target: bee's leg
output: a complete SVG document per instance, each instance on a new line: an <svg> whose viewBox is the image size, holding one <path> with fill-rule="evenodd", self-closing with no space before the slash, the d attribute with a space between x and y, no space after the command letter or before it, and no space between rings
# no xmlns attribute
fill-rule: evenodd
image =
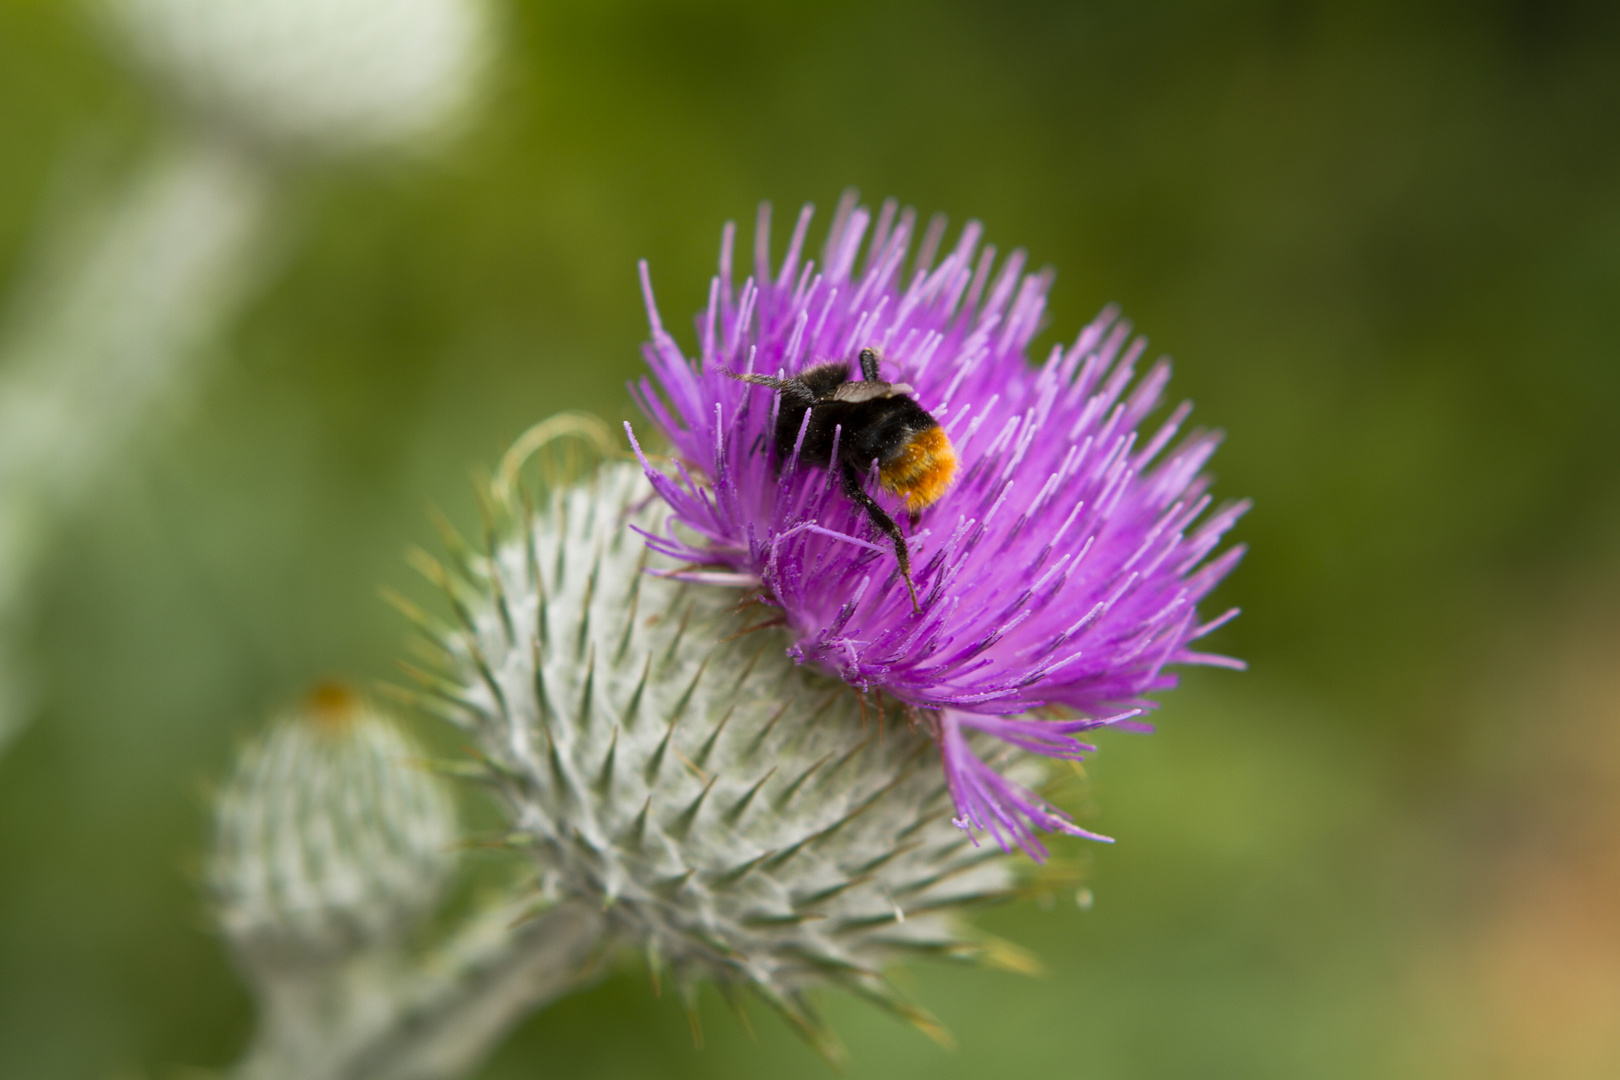
<svg viewBox="0 0 1620 1080"><path fill-rule="evenodd" d="M842 463L840 473L843 491L853 501L863 508L874 524L892 540L900 572L908 590L914 612L920 615L920 606L910 572L909 557L906 539L896 522L888 514L862 487L857 469L847 461Z"/></svg>
<svg viewBox="0 0 1620 1080"><path fill-rule="evenodd" d="M880 357L877 351L871 348L863 348L858 356L864 380L876 382L880 380Z"/></svg>

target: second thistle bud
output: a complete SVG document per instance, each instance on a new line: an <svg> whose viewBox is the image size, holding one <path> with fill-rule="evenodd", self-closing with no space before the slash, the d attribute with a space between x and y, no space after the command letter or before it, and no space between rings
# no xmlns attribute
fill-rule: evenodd
<svg viewBox="0 0 1620 1080"><path fill-rule="evenodd" d="M357 950L394 941L433 908L444 882L457 832L453 806L439 781L412 763L421 753L397 726L344 686L323 685L244 748L217 805L214 846L208 871L223 930L243 955L291 961L334 961Z"/></svg>

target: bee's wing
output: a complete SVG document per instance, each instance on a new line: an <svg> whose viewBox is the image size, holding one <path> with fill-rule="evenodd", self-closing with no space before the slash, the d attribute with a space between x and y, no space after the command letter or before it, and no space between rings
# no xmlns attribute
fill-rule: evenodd
<svg viewBox="0 0 1620 1080"><path fill-rule="evenodd" d="M837 386L832 393L822 398L823 401L835 401L853 404L879 399L909 395L914 392L912 387L903 383L892 383L870 380L843 382Z"/></svg>

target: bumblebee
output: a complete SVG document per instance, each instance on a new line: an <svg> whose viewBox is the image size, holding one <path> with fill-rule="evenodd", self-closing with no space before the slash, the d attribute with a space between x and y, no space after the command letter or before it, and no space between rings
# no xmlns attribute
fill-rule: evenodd
<svg viewBox="0 0 1620 1080"><path fill-rule="evenodd" d="M779 466L790 458L803 430L800 460L837 470L844 494L862 508L876 527L890 538L914 611L921 612L911 575L906 540L897 523L862 486L862 478L876 461L881 488L904 497L913 525L921 511L944 495L956 473L957 459L952 445L937 421L917 403L908 384L881 381L879 353L868 347L858 353L863 381L852 381L848 363L835 361L815 365L788 379L731 373L739 380L779 391L782 400L774 434Z"/></svg>

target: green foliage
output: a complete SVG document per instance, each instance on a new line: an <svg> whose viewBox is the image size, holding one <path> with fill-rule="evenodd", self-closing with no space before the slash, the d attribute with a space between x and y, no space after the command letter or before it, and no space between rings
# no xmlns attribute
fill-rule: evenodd
<svg viewBox="0 0 1620 1080"><path fill-rule="evenodd" d="M1521 774L1519 748L1560 721L1520 648L1553 652L1572 593L1613 610L1620 518L1613 417L1620 408L1620 219L1615 17L1600 4L652 4L513 4L486 119L450 156L430 165L319 174L303 181L280 276L187 407L156 421L93 508L57 544L37 633L48 711L0 762L0 1075L110 1075L231 1061L248 1035L248 1004L207 924L196 877L208 816L196 783L223 776L237 736L320 677L388 677L404 630L374 589L408 580L398 554L406 539L432 543L419 508L432 499L469 535L478 531L465 477L539 417L570 407L621 417L644 332L633 260L649 257L670 326L702 302L722 219L748 219L758 198L829 205L844 185L985 221L992 239L1057 267L1053 340L1113 299L1178 362L1175 386L1232 436L1218 458L1221 491L1257 498L1238 535L1254 550L1220 595L1247 610L1213 645L1253 662L1248 676L1200 675L1161 712L1157 735L1109 737L1091 765L1100 827L1122 843L1095 856L1095 910L1081 914L1069 892L995 912L987 925L1036 949L1051 970L1044 982L931 964L907 992L950 1026L960 1045L951 1057L836 999L829 1008L858 1076L1341 1077L1483 1074L1502 1026L1443 961L1475 915L1508 825L1561 835L1606 795ZM68 4L0 3L0 263L14 285L29 265L35 226L143 157L161 125L140 86L103 57ZM824 1076L824 1068L777 1025L759 1024L760 1045L716 1022L696 1055L682 1010L635 975L558 1005L522 1030L485 1076ZM1554 786L1577 802L1568 815L1534 810Z"/></svg>

